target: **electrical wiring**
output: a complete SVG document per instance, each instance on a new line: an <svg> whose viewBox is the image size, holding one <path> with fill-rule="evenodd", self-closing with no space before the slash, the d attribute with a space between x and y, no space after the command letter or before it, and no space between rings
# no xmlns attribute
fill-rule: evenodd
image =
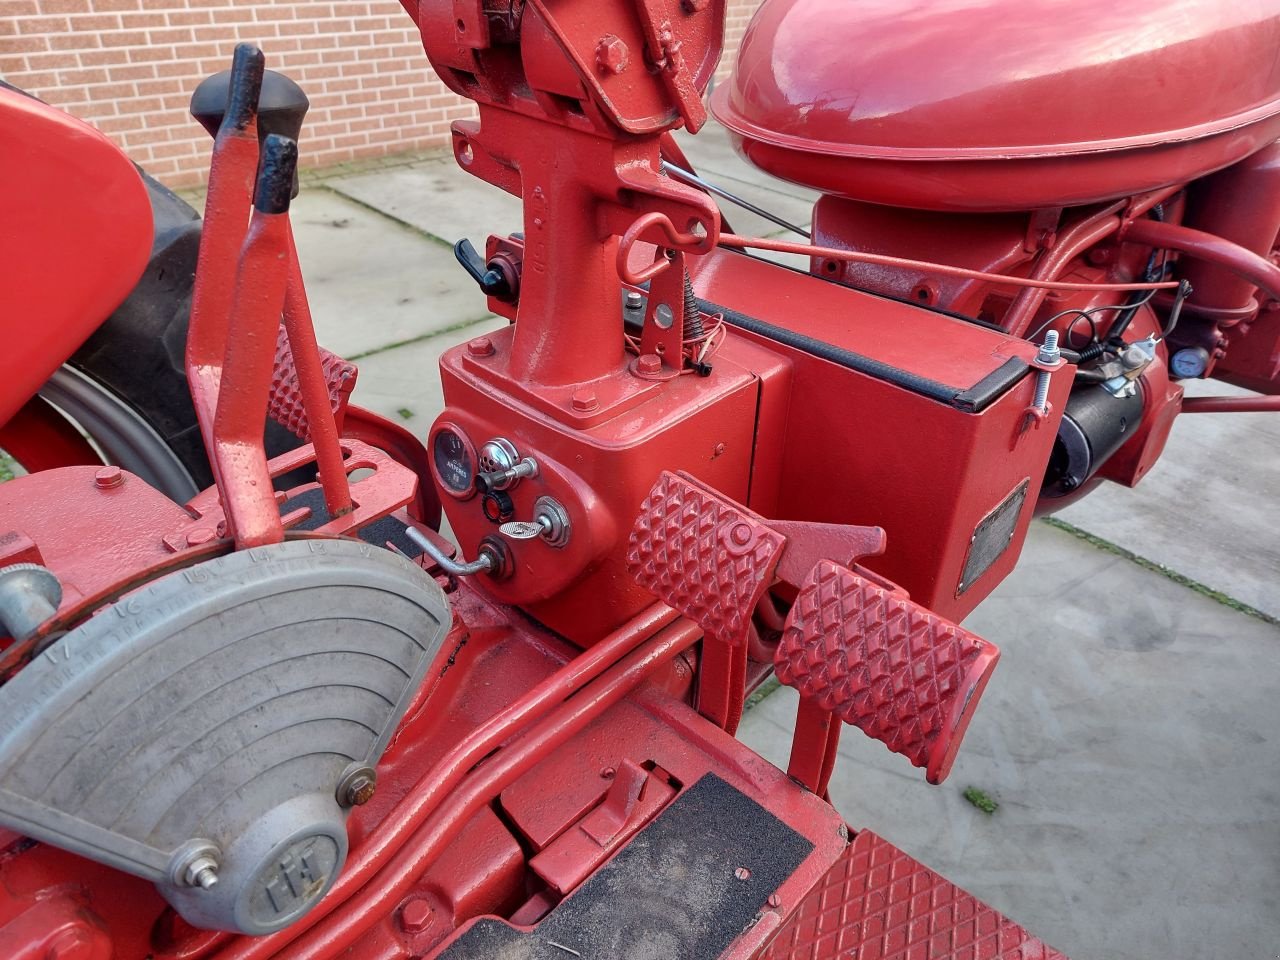
<svg viewBox="0 0 1280 960"><path fill-rule="evenodd" d="M684 339L682 343L684 356L689 365L682 365L680 375L699 374L720 349L728 335L728 329L721 314L704 315L704 329L700 335ZM629 351L637 355L641 353L641 337L624 332L623 336L625 345Z"/></svg>
<svg viewBox="0 0 1280 960"><path fill-rule="evenodd" d="M1144 297L1133 303L1106 305L1088 308L1073 308L1062 311L1048 318L1035 330L1027 335L1026 339L1033 341L1043 332L1057 321L1074 313L1081 315L1092 320L1092 315L1096 313L1136 309L1148 303L1154 296L1157 290L1152 288ZM1093 341L1098 340L1095 324L1094 331Z"/></svg>

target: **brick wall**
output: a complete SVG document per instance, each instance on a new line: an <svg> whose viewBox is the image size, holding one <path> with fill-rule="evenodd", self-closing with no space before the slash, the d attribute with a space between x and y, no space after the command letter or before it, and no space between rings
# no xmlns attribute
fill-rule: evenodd
<svg viewBox="0 0 1280 960"><path fill-rule="evenodd" d="M0 77L100 127L151 173L175 188L199 183L207 163L208 138L186 113L190 92L202 77L228 66L231 48L242 39L262 45L270 67L290 74L307 92L313 104L300 145L305 165L318 166L389 153L418 151L446 145L450 121L473 114L473 105L454 96L432 73L415 26L397 0L357 2L297 0L0 0ZM729 0L725 72L757 0Z"/></svg>

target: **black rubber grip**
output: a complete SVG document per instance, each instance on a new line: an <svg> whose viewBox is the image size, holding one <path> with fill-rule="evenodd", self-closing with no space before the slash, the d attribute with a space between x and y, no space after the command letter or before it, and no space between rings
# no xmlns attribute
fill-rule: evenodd
<svg viewBox="0 0 1280 960"><path fill-rule="evenodd" d="M253 44L241 43L235 47L228 91L227 107L222 122L222 129L243 130L256 119L259 98L263 79L265 58L261 50Z"/></svg>
<svg viewBox="0 0 1280 960"><path fill-rule="evenodd" d="M255 208L262 213L273 214L284 213L289 209L298 154L298 149L295 140L271 133L263 143L260 167L254 201Z"/></svg>

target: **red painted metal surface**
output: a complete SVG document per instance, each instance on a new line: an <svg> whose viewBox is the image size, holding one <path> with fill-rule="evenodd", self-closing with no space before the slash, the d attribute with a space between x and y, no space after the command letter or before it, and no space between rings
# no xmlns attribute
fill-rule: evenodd
<svg viewBox="0 0 1280 960"><path fill-rule="evenodd" d="M3 266L0 368L0 425L9 420L69 355L89 336L124 299L144 269L152 243L152 216L147 191L137 171L120 149L89 125L35 99L0 86L0 190L5 195L4 227L0 232L0 262Z"/></svg>
<svg viewBox="0 0 1280 960"><path fill-rule="evenodd" d="M1187 413L1208 412L1280 412L1280 396L1268 396L1264 397L1191 397L1183 399L1181 412Z"/></svg>
<svg viewBox="0 0 1280 960"><path fill-rule="evenodd" d="M227 349L219 377L209 452L228 524L228 533L241 548L277 542L284 538L280 516L271 493L271 481L262 436L267 414L277 327L283 304L287 279L288 215L254 211L238 260L234 297L223 337ZM198 325L193 313L192 326Z"/></svg>
<svg viewBox="0 0 1280 960"><path fill-rule="evenodd" d="M439 528L441 513L440 501L432 476L428 455L420 440L402 426L357 406L347 406L341 419L343 437L359 441L387 453L396 463L411 470L417 479L416 489L407 509L411 517L434 530Z"/></svg>
<svg viewBox="0 0 1280 960"><path fill-rule="evenodd" d="M38 562L53 571L62 585L62 600L56 614L41 627L40 638L71 627L105 603L152 578L228 549L213 536L191 544L191 551L179 557L163 543L162 534L190 522L189 513L137 477L116 467L76 466L44 471L0 484L0 566L18 562ZM0 654L0 676L7 676L29 657L34 642L8 645Z"/></svg>
<svg viewBox="0 0 1280 960"><path fill-rule="evenodd" d="M1092 203L1192 179L1236 162L1280 135L1280 87L1271 68L1271 52L1280 38L1280 6L1271 1L1234 5L1228 12L1213 0L1185 0L1175 6L1090 2L1063 8L1008 0L934 3L909 10L894 2L850 4L835 0L770 0L761 6L744 37L733 80L715 91L711 105L718 119L739 137L739 150L772 174L828 192L895 206L947 210L1021 210Z"/></svg>
<svg viewBox="0 0 1280 960"><path fill-rule="evenodd" d="M962 592L958 589L970 539L981 520L1026 479L1042 477L1071 381L1067 367L1052 375L1050 418L1034 430L1023 429L1024 415L1034 393L1033 377L1024 376L978 414L903 388L885 372L851 369L771 337L736 327L720 356L736 356L743 340L767 352L774 364L785 360L789 382L772 390L763 374L771 368L745 352L743 361L762 373L762 393L750 498L742 502L763 516L780 519L883 527L888 540L884 554L865 565L908 590L912 598L947 619L960 620L1012 569L1033 512L1034 496L1023 505L1008 548L984 575ZM726 253L693 262L693 282L698 294L715 305L740 304L753 318L878 361L902 374L953 386L977 384L1011 360L1032 360L1035 350L1023 341L975 325L872 296L734 253ZM718 486L722 494L738 499L733 490Z"/></svg>
<svg viewBox="0 0 1280 960"><path fill-rule="evenodd" d="M627 568L640 585L700 625L707 634L724 643L736 646L745 644L752 614L770 585L787 540L763 520L686 477L664 472L640 508L639 518L628 540Z"/></svg>
<svg viewBox="0 0 1280 960"><path fill-rule="evenodd" d="M40 397L34 397L21 407L18 412L0 427L0 448L10 455L29 473L63 466L96 464L101 462L101 456L70 421Z"/></svg>
<svg viewBox="0 0 1280 960"><path fill-rule="evenodd" d="M253 194L258 155L255 102L241 84L236 98L230 98L225 118L215 138L212 155L186 346L186 372L206 449L212 451L215 410L227 348L227 332L234 298L237 262L246 231ZM245 68L255 71L260 84L263 66L260 52L256 58L244 56ZM218 464L210 457L216 481Z"/></svg>
<svg viewBox="0 0 1280 960"><path fill-rule="evenodd" d="M477 448L493 437L514 437L521 452L536 452L540 473L510 489L516 518L530 517L538 496L552 496L566 508L574 531L568 544L559 549L538 539L520 544L508 579L485 579L482 587L497 599L525 607L542 622L586 647L652 602L652 595L632 581L625 567L625 541L640 504L652 486L659 468L684 470L738 502L747 497L758 386L752 371L735 361L732 340L721 353L717 375L709 380L682 376L663 383L642 379L628 372L619 341L618 366L610 380L625 400L607 407L602 383L592 385L600 406L591 411L575 411L567 395L562 406L547 411L520 404L525 386L509 377L506 365L516 348L511 327L486 336L493 352L476 357L463 345L442 355L441 370L446 405L437 422L452 422ZM444 510L464 556L474 557L482 539L496 532L478 497L464 501L445 496Z"/></svg>
<svg viewBox="0 0 1280 960"><path fill-rule="evenodd" d="M945 957L969 960L1066 960L1061 954L1006 917L932 871L875 834L865 831L857 835L832 870L817 884L762 953L758 960L831 960L848 957L860 960L920 960Z"/></svg>
<svg viewBox="0 0 1280 960"><path fill-rule="evenodd" d="M362 476L350 484L355 493L356 505L350 510L311 528L313 533L324 536L346 536L414 502L418 480L415 471L384 451L359 441L346 439L341 442L342 474L361 472ZM211 486L187 502L182 521L163 531L163 540L175 552L211 539L228 537L230 528L221 489ZM290 494L318 488L320 484L309 484L289 492L272 492L275 479L314 465L316 458L314 447L308 444L274 458L265 464L269 502L283 533L310 517L310 509L304 508L280 516L280 506Z"/></svg>
<svg viewBox="0 0 1280 960"><path fill-rule="evenodd" d="M797 689L803 699L811 700L924 769L930 783L940 783L949 773L965 731L1000 655L996 646L856 573L828 561L820 561L798 593L776 653L776 673L780 681Z"/></svg>
<svg viewBox="0 0 1280 960"><path fill-rule="evenodd" d="M320 482L328 512L335 517L351 512L353 504L338 440L347 401L355 385L355 367L318 347L291 226L286 222L287 275L283 303L282 329L289 348L289 359L292 365L291 378L280 377L280 337L278 333L276 362L268 398L268 413L281 386L287 383L296 390L305 422L306 437L315 449Z"/></svg>
<svg viewBox="0 0 1280 960"><path fill-rule="evenodd" d="M1149 220L1134 220L1122 231L1122 239L1127 242L1176 251L1228 270L1274 299L1280 299L1280 267L1250 250L1217 236L1182 225Z"/></svg>

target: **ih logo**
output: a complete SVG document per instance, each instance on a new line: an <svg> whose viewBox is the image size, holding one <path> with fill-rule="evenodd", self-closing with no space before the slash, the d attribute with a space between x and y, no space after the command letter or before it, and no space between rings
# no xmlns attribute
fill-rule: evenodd
<svg viewBox="0 0 1280 960"><path fill-rule="evenodd" d="M267 883L265 888L270 901L277 914L289 912L297 908L300 902L309 900L324 887L327 877L321 857L317 855L315 839L311 839L302 846L291 849L278 861L276 875Z"/></svg>

